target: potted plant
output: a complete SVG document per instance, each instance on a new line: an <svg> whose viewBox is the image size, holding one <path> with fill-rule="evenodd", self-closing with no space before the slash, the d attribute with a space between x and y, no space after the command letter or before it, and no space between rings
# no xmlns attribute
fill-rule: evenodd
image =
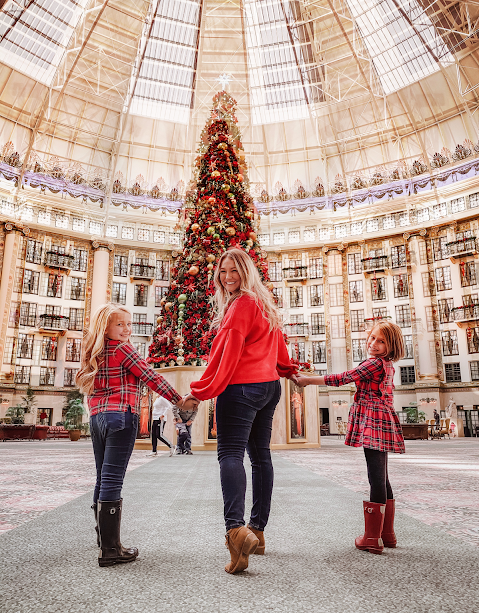
<svg viewBox="0 0 479 613"><path fill-rule="evenodd" d="M410 402L409 406L404 409L406 413L406 423L411 424L416 424L424 422L426 418L426 414L422 411L419 411L417 407L417 402Z"/></svg>
<svg viewBox="0 0 479 613"><path fill-rule="evenodd" d="M32 413L34 408L37 401L33 390L29 385L26 391L26 395L22 398L22 402L15 406L10 407L7 411L6 416L10 417L12 424L25 424L25 415L28 413Z"/></svg>
<svg viewBox="0 0 479 613"><path fill-rule="evenodd" d="M428 428L425 422L426 415L423 411L419 411L417 407L417 402L410 402L408 407L404 407L404 411L406 412L406 423L402 424L402 428L404 439L409 440L423 439L428 440Z"/></svg>
<svg viewBox="0 0 479 613"><path fill-rule="evenodd" d="M83 405L82 395L77 389L68 394L65 404L64 427L68 430L70 439L72 441L80 440L82 424L82 418L86 411Z"/></svg>

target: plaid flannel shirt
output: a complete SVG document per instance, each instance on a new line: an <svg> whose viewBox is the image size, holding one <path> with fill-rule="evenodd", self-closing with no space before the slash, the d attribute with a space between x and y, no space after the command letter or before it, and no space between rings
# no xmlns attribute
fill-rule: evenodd
<svg viewBox="0 0 479 613"><path fill-rule="evenodd" d="M344 373L327 375L325 377L325 384L329 386L340 386L355 382L357 389L354 400L358 404L368 405L370 402L382 397L385 402L389 404L393 404L393 385L388 385L382 392L380 388L385 375L385 367L381 358L369 358L353 369ZM392 375L394 375L394 369L392 369Z"/></svg>
<svg viewBox="0 0 479 613"><path fill-rule="evenodd" d="M94 391L88 398L88 402L91 416L103 411L127 411L130 405L133 413L139 413L142 383L146 385L174 404L182 398L165 379L151 368L130 343L108 340L105 344L102 361L94 381Z"/></svg>

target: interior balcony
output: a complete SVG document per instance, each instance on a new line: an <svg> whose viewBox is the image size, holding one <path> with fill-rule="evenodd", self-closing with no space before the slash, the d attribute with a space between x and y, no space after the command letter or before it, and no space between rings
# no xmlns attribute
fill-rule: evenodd
<svg viewBox="0 0 479 613"><path fill-rule="evenodd" d="M43 265L47 267L66 271L69 273L73 266L74 258L72 255L63 254L56 251L46 251L44 258Z"/></svg>
<svg viewBox="0 0 479 613"><path fill-rule="evenodd" d="M290 323L285 325L285 331L288 337L303 337L307 338L309 335L309 324L305 323Z"/></svg>
<svg viewBox="0 0 479 613"><path fill-rule="evenodd" d="M283 277L286 283L296 282L300 282L303 284L305 284L308 277L307 266L300 266L296 267L288 267L282 269L283 273Z"/></svg>
<svg viewBox="0 0 479 613"><path fill-rule="evenodd" d="M130 264L130 278L133 280L142 280L153 281L155 277L156 267L147 265L135 264Z"/></svg>
<svg viewBox="0 0 479 613"><path fill-rule="evenodd" d="M467 237L469 238L462 239L448 243L447 244L450 259L454 262L457 259L463 259L469 256L476 257L477 259L478 253L478 248L477 241L475 237Z"/></svg>
<svg viewBox="0 0 479 613"><path fill-rule="evenodd" d="M386 272L390 268L389 257L385 255L381 256L376 256L365 258L361 260L363 267L363 273L365 274L377 272Z"/></svg>
<svg viewBox="0 0 479 613"><path fill-rule="evenodd" d="M144 322L132 322L132 335L139 336L151 336L153 333L153 324Z"/></svg>
<svg viewBox="0 0 479 613"><path fill-rule="evenodd" d="M65 333L69 326L69 317L60 315L47 314L43 314L38 317L37 325L39 332L48 332L59 333L62 335Z"/></svg>
<svg viewBox="0 0 479 613"><path fill-rule="evenodd" d="M466 327L470 323L479 322L479 302L478 304L474 304L457 307L453 308L452 311L455 323L460 327Z"/></svg>

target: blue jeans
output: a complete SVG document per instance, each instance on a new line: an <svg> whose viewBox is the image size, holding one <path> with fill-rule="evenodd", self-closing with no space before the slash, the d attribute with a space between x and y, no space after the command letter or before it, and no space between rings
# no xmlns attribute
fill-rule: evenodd
<svg viewBox="0 0 479 613"><path fill-rule="evenodd" d="M121 499L121 492L126 469L134 447L138 426L138 415L132 413L130 406L127 412L113 411L100 412L90 417L90 428L97 473L93 502L102 501L113 501Z"/></svg>
<svg viewBox="0 0 479 613"><path fill-rule="evenodd" d="M273 416L281 395L280 381L270 382L229 385L217 399L216 410L218 459L220 466L220 474L224 503L224 513L226 530L245 525L244 517L245 509L246 477L244 466L244 453L246 448L252 464L252 481L253 503L249 524L256 529L264 530L269 517L273 484L273 468L270 450Z"/></svg>

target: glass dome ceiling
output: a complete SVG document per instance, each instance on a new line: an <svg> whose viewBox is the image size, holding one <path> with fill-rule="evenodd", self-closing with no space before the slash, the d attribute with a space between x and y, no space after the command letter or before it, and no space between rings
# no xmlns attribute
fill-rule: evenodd
<svg viewBox="0 0 479 613"><path fill-rule="evenodd" d="M114 181L123 186L180 188L187 185L200 132L222 77L228 91L238 102L238 119L242 130L253 192L296 189L299 184L312 191L321 184L327 192L340 182L347 186L417 161L429 170L432 157L466 142L476 143L479 70L477 47L479 7L476 1L374 0L63 0L6 0L0 14L0 148L10 141L19 158L22 173L35 166L70 177L75 172L112 195Z"/></svg>

